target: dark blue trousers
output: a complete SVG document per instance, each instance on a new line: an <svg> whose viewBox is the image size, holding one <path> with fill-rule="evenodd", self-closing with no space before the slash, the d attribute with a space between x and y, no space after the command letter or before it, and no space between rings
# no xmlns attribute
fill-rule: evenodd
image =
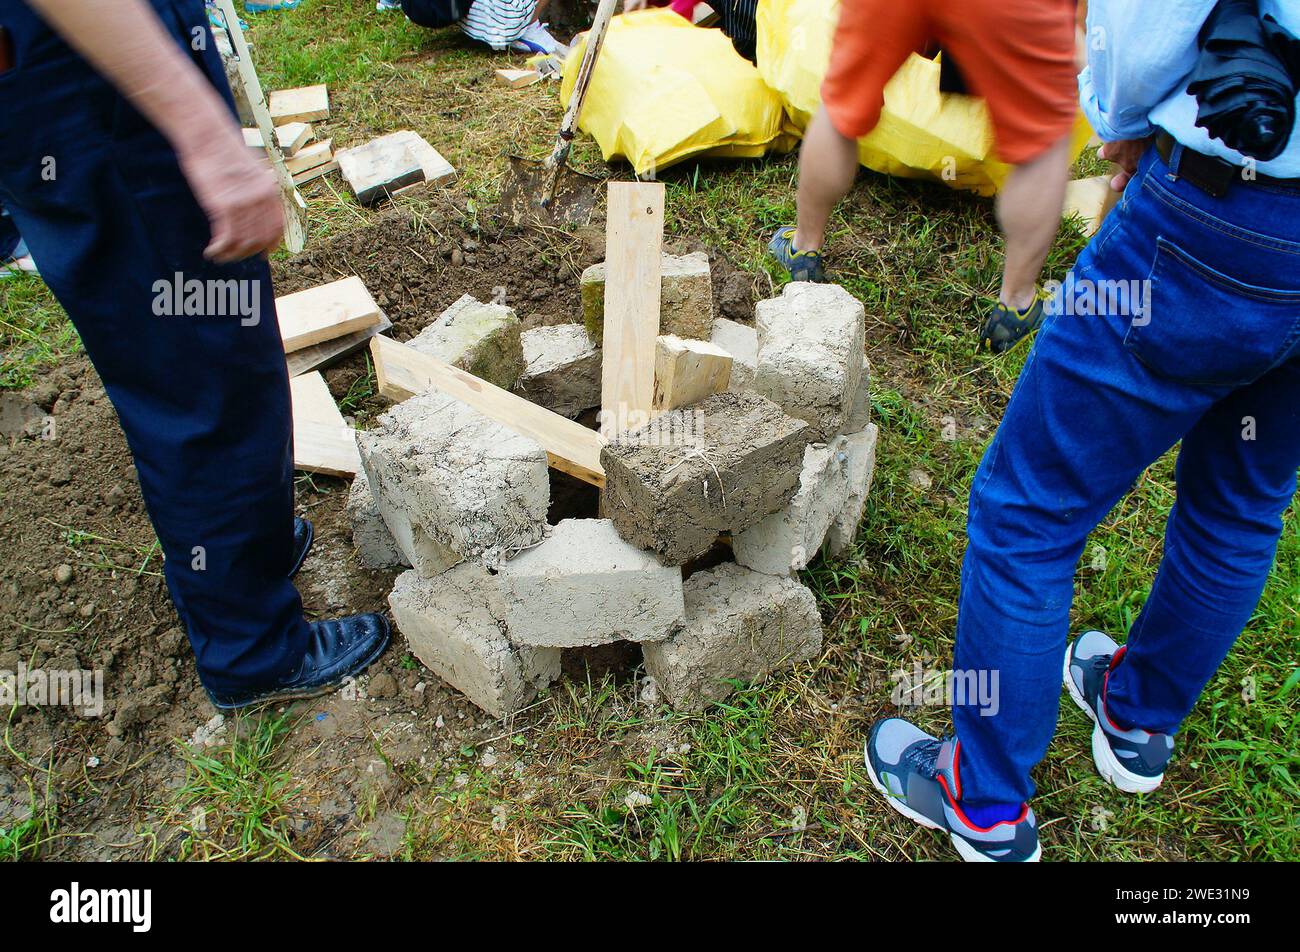
<svg viewBox="0 0 1300 952"><path fill-rule="evenodd" d="M291 418L287 374L268 267L262 259L217 266L201 257L210 236L208 224L180 171L176 155L162 136L20 1L0 0L0 22L14 38L16 66L0 78L0 203L12 214L47 283L70 316L118 414L136 462L143 496L165 555L165 575L178 613L186 625L204 684L221 691L261 686L293 671L305 650L307 632L297 591L288 579L292 550L293 487ZM168 31L229 101L229 92L200 0L151 0ZM238 289L248 307L231 314L231 297L188 314L173 314L177 285L191 288Z"/></svg>
<svg viewBox="0 0 1300 952"><path fill-rule="evenodd" d="M971 704L953 704L964 799L973 804L1021 804L1035 791L1029 774L1045 753L1057 719L1075 571L1089 534L1151 464L1181 439L1176 473L1177 500L1169 516L1161 565L1141 612L1128 634L1126 654L1108 681L1108 714L1121 727L1175 734L1252 615L1269 576L1300 467L1300 193L1272 187L1236 185L1223 199L1212 198L1179 175L1180 148L1166 165L1153 149L1053 300L999 428L972 483L954 662L960 672L999 672L1000 704L990 717Z"/></svg>

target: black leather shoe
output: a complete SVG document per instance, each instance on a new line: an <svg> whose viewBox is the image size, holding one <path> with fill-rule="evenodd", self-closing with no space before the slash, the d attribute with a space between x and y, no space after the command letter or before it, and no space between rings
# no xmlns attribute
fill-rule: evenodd
<svg viewBox="0 0 1300 952"><path fill-rule="evenodd" d="M309 520L295 517L293 531L293 545L294 559L289 574L290 579L295 576L304 562L314 542L314 526Z"/></svg>
<svg viewBox="0 0 1300 952"><path fill-rule="evenodd" d="M331 692L342 686L346 680L361 673L383 653L391 638L390 627L384 615L371 613L309 623L310 633L306 652L295 673L264 689L254 689L232 693L207 691L216 709L227 711L268 703L312 697Z"/></svg>

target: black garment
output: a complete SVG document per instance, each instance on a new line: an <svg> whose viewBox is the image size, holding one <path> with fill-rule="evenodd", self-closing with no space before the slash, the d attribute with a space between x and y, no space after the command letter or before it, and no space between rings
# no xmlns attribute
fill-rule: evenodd
<svg viewBox="0 0 1300 952"><path fill-rule="evenodd" d="M733 46L740 55L751 62L756 62L756 17L758 0L710 0L710 4L720 16L720 30L731 39Z"/></svg>
<svg viewBox="0 0 1300 952"><path fill-rule="evenodd" d="M1239 153L1265 162L1283 153L1295 127L1295 104L1300 78L1300 42L1270 17L1260 18L1257 0L1221 0L1202 28L1199 39L1200 54L1187 91L1198 101L1197 126Z"/></svg>

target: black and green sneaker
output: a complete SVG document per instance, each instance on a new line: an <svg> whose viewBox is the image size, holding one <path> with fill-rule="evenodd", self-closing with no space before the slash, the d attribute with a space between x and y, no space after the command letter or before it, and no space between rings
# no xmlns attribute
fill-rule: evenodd
<svg viewBox="0 0 1300 952"><path fill-rule="evenodd" d="M1040 326L1044 317L1043 300L1036 297L1034 301L1025 311L1019 311L999 302L994 307L988 317L981 332L981 347L990 350L996 354L1001 354L1011 349Z"/></svg>

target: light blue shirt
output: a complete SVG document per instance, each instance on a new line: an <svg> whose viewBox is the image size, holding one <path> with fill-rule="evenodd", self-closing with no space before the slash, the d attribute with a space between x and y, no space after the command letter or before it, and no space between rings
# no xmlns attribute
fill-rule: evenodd
<svg viewBox="0 0 1300 952"><path fill-rule="evenodd" d="M1197 37L1217 0L1091 0L1088 17L1088 65L1079 77L1082 110L1103 141L1143 138L1161 127L1187 148L1243 166L1248 160L1196 125L1197 102L1186 90L1198 57ZM1256 163L1255 168L1261 174L1281 178L1300 178L1300 135L1295 130L1283 153L1272 161ZM1300 37L1300 4L1292 0L1260 0L1260 15L1270 14L1288 32Z"/></svg>

